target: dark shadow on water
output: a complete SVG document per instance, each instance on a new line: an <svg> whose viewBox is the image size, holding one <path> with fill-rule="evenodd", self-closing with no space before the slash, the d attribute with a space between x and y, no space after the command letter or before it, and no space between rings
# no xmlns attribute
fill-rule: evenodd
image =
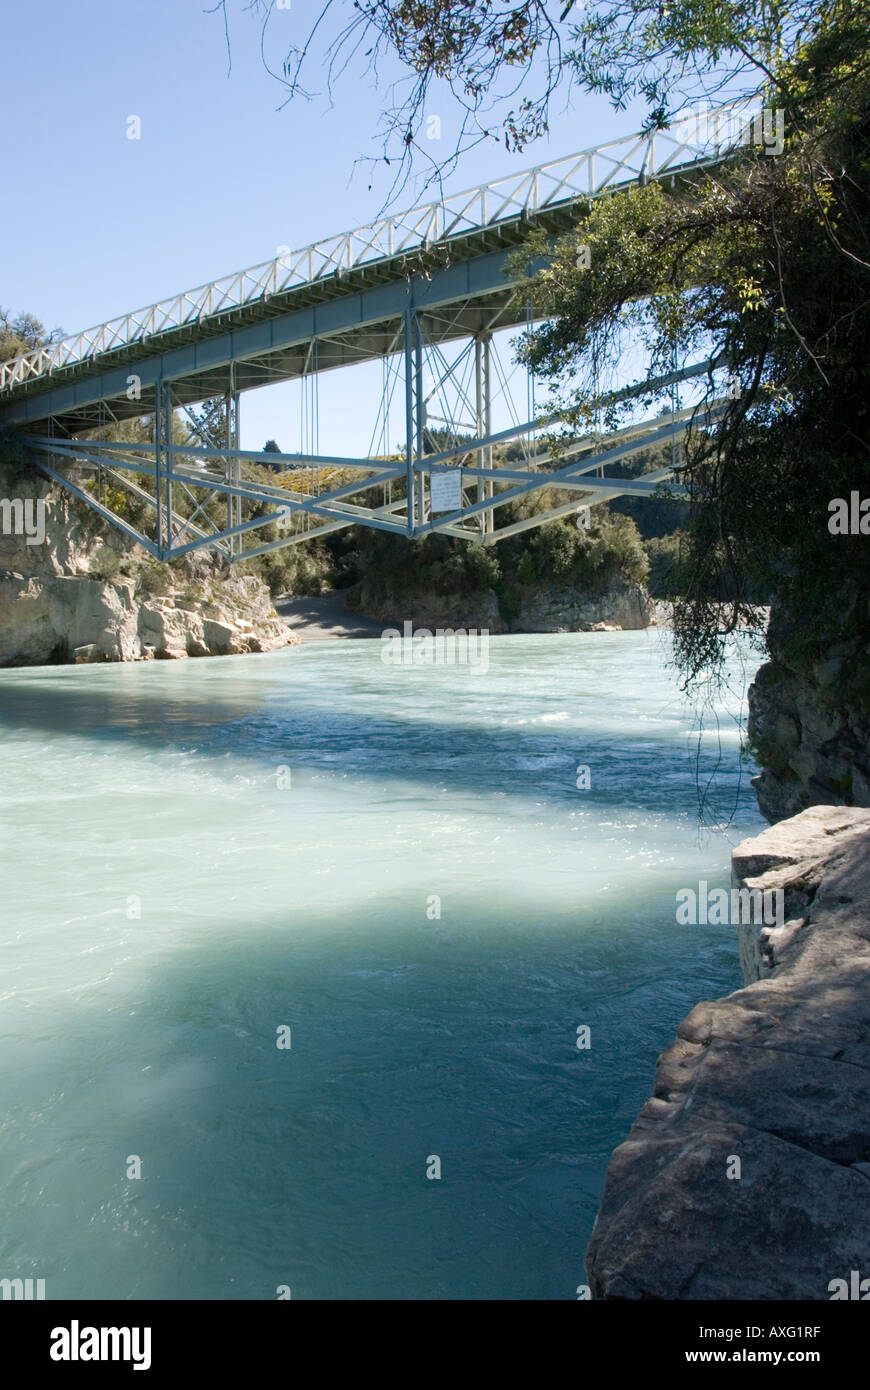
<svg viewBox="0 0 870 1390"><path fill-rule="evenodd" d="M137 984L110 1018L87 993L62 1017L46 1004L45 1030L64 1039L29 1082L27 1111L43 1116L39 1133L21 1117L1 1145L17 1227L29 1206L41 1237L1 1251L6 1276L26 1265L48 1279L48 1298L275 1299L278 1285L290 1285L293 1299L574 1299L610 1152L651 1090L653 1061L695 1000L732 987L724 955L690 952L688 936L663 939L637 925L578 938L563 930L523 933L496 948L495 920L468 934L391 919L340 926L326 917L302 937L291 928L263 930L240 924L236 941L223 932L214 947L203 934ZM26 1158L51 1148L52 1165L24 1199ZM590 1023L594 1045L587 1053L575 1048L575 1024ZM143 1179L126 1180L125 1163L132 1152L143 1158ZM276 1029L292 1029L290 1050L276 1048ZM432 1155L441 1158L441 1180L426 1179ZM129 1015L149 1021L140 1035ZM147 1050L154 1027L162 1042Z"/></svg>
<svg viewBox="0 0 870 1390"><path fill-rule="evenodd" d="M394 783L423 782L449 788L578 805L577 770L581 764L591 767L592 787L583 794L583 805L609 809L647 809L664 814L693 813L696 786L716 770L724 781L723 800L733 805L733 781L740 777L742 804L755 805L737 748L706 746L697 765L695 748L687 746L682 726L664 734L645 724L611 736L599 729L564 729L557 723L529 728L513 724L495 727L408 718L396 711L382 717L364 711L329 708L330 692L319 706L307 685L302 693L257 679L241 694L236 679L230 694L218 671L221 659L211 659L213 679L186 689L183 677L175 683L155 668L99 668L100 683L77 688L73 672L41 669L32 677L0 683L0 732L86 737L97 742L118 741L135 748L186 751L224 763L227 757L259 762L270 777L278 764L289 763L295 773L340 774Z"/></svg>

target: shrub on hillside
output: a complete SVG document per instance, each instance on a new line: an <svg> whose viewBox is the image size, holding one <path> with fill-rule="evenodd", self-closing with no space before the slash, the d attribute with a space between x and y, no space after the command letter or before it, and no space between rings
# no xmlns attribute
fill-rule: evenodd
<svg viewBox="0 0 870 1390"><path fill-rule="evenodd" d="M107 583L113 582L119 575L121 571L121 557L111 546L103 544L98 546L90 562L89 572L94 578Z"/></svg>

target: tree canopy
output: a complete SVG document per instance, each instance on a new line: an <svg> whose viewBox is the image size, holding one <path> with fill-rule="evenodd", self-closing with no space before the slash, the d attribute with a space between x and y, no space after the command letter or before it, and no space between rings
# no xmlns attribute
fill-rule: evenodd
<svg viewBox="0 0 870 1390"><path fill-rule="evenodd" d="M356 0L347 26L320 47L332 81L357 51L373 62L388 49L409 73L403 101L388 110L388 130L403 153L414 152L430 83L449 82L477 131L519 149L546 129L549 104L560 83L601 95L618 108L640 99L649 128L664 127L699 101L758 91L783 141L744 149L739 158L671 187L655 183L590 202L576 231L556 244L533 232L512 266L530 270L538 256L550 262L523 285L546 324L525 337L520 353L552 385L558 401L581 416L596 370L617 355L628 331L644 344L652 374L699 350L728 357L741 388L716 426L695 429L686 447L683 478L695 503L681 540L680 571L686 590L676 613L678 657L688 682L717 670L728 633L754 616L749 596L762 595L794 619L783 638L795 660L813 661L841 635L867 634L870 585L862 536L830 534L829 501L856 492L870 498L867 415L870 192L870 0L617 0L613 3L500 3L494 0ZM316 53L337 0L328 0L304 45L288 54L282 77L292 95ZM588 269L576 253L580 243L591 248Z"/></svg>
<svg viewBox="0 0 870 1390"><path fill-rule="evenodd" d="M23 312L14 315L0 306L0 361L5 361L53 342L62 336L61 330L57 329L48 332L40 321L33 315Z"/></svg>
<svg viewBox="0 0 870 1390"><path fill-rule="evenodd" d="M529 291L547 324L526 336L521 354L556 385L568 382L567 403L579 408L589 389L590 361L615 356L627 327L646 344L651 372L666 372L675 355L711 350L733 363L741 388L718 427L693 432L682 477L694 500L681 567L687 590L676 612L679 659L688 680L718 668L726 634L753 617L748 595L762 593L794 618L786 644L794 661L812 662L831 642L867 629L868 570L862 536L830 535L829 502L857 490L870 497L866 369L870 300L870 130L870 9L856 0L816 11L813 23L801 29L786 15L776 43L761 26L752 58L770 69L763 99L785 111L783 147L778 155L754 146L706 177L667 187L656 183L594 202L575 234L560 241L549 267L529 280ZM692 6L679 7L686 51L716 59L730 31L709 6L697 7L710 29L703 43L697 38ZM629 53L625 36L612 39L611 92L618 97L630 82L651 82L643 52ZM549 248L535 235L519 257L527 262ZM578 270L577 241L590 246L590 268ZM594 60L602 85L608 53L603 45ZM672 39L673 56L658 65L665 72L684 57ZM718 603L723 592L736 595L730 608ZM666 90L657 84L648 93L657 101Z"/></svg>

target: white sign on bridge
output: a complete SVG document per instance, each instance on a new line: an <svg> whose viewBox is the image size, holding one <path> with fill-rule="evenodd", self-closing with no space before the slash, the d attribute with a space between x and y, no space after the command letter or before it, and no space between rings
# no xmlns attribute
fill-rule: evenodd
<svg viewBox="0 0 870 1390"><path fill-rule="evenodd" d="M432 514L462 510L462 469L445 469L443 470L433 470L430 475L430 503Z"/></svg>

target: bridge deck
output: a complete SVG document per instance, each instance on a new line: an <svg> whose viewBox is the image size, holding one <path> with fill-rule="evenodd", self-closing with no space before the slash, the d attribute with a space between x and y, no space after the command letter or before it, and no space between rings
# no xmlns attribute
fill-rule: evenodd
<svg viewBox="0 0 870 1390"><path fill-rule="evenodd" d="M670 418L652 418L603 440L569 440L560 462L547 452L540 419L529 419L492 434L491 408L498 365L492 333L528 322L522 286L505 275L506 258L533 222L553 237L574 225L594 197L655 179L690 184L705 169L729 157L749 127L747 102L719 110L711 144L709 118L700 137L679 129L630 136L319 243L0 364L0 425L24 426L34 466L154 555L173 560L199 548L217 549L235 561L356 524L414 538L438 531L483 544L626 492L649 497L676 466L678 440L695 426L695 410L679 408L678 382L709 372L718 364L698 363L615 395L672 389ZM308 455L257 455L240 449L239 402L246 390L400 353L405 435L402 460L368 457L326 460ZM449 380L456 402L444 453L428 453L426 357L438 358L441 343L469 339L454 363L436 362L439 392ZM176 409L209 398L222 398L223 429L197 446L173 442ZM244 479L243 468L252 457L287 469L310 466L312 492ZM670 442L671 463L637 481L605 474L605 466ZM152 444L89 440L88 431L133 416L153 416ZM146 530L100 500L107 479L146 507ZM495 524L495 513L543 487L557 490L549 505ZM492 452L497 445L522 440L517 468ZM326 462L340 467L344 476L322 485L317 470ZM728 403L716 400L701 417L701 426L713 424ZM275 524L279 537L258 543L255 532ZM381 409L387 422L392 390L385 385ZM731 119L730 138L723 140L723 111ZM472 370L466 386L464 358Z"/></svg>
<svg viewBox="0 0 870 1390"><path fill-rule="evenodd" d="M227 364L236 363L236 389L242 391L302 375L387 356L397 350L404 315L410 311L422 320L428 341L441 343L525 323L525 309L503 274L506 251L519 243L532 221L554 235L569 228L588 199L655 178L691 179L726 156L747 127L748 104L721 108L712 148L706 123L703 140L675 130L632 135L349 232L206 285L0 364L0 424L29 424L52 417L58 434L75 434L106 422L101 403L111 401L115 417L142 413L141 401L127 399L128 377L135 373L144 392L159 380L172 381L174 400L187 404L225 392ZM721 140L726 115L734 138Z"/></svg>

